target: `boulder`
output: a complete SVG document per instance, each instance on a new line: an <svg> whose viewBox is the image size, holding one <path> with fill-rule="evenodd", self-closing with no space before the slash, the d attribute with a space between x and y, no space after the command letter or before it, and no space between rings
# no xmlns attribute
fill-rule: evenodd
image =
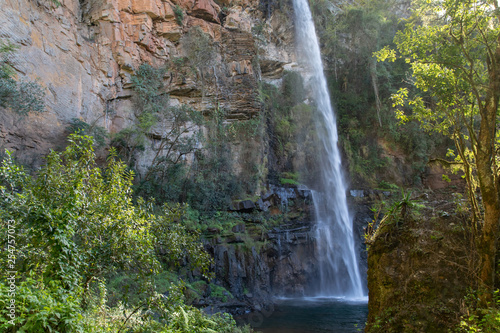
<svg viewBox="0 0 500 333"><path fill-rule="evenodd" d="M256 207L254 202L250 200L243 200L241 201L236 201L231 204L230 209L230 210L243 212L248 211L246 212L254 210Z"/></svg>

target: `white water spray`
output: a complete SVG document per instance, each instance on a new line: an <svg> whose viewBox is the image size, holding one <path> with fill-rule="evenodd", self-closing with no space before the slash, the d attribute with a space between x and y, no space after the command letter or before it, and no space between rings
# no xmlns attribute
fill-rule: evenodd
<svg viewBox="0 0 500 333"><path fill-rule="evenodd" d="M304 67L310 70L312 88L319 113L316 118L316 128L320 141L323 145L320 160L321 177L319 183L321 187L313 195L317 224L316 238L317 242L320 268L320 281L319 296L358 298L363 298L364 294L356 256L353 229L353 220L348 209L346 195L346 188L342 172L340 155L337 144L338 138L335 115L330 100L326 79L324 75L319 46L312 17L307 0L293 0L295 15L295 25L297 41L297 50Z"/></svg>

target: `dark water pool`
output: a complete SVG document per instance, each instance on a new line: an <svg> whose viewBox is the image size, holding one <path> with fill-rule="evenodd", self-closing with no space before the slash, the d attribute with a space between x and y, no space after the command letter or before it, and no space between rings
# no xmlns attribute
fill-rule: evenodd
<svg viewBox="0 0 500 333"><path fill-rule="evenodd" d="M337 298L302 298L298 299L282 299L278 300L274 308L250 314L244 318L244 321L251 324L255 330L264 333L315 333L332 332L339 333L362 332L364 328L368 312L367 299L357 300L349 300Z"/></svg>

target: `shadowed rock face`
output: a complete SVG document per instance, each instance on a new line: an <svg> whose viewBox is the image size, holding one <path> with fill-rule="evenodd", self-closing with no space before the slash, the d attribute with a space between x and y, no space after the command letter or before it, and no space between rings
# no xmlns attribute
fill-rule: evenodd
<svg viewBox="0 0 500 333"><path fill-rule="evenodd" d="M314 296L318 293L319 269L318 256L315 235L314 209L311 202L310 191L291 187L274 187L258 199L251 209L280 213L286 211L289 218L265 233L251 232L261 222L249 220L244 224L233 227L231 236L216 236L206 241L206 249L214 256L215 283L227 289L236 299L222 304L215 304L215 308L220 308L235 314L241 314L250 309L260 311L273 302L273 297L291 297ZM360 268L363 278L363 284L366 285L366 253L363 241L363 229L371 219L369 205L373 198L367 195L363 198L357 198L350 202L355 218L354 226L357 249L360 260ZM231 209L243 212L250 212L249 203L242 201L233 204ZM245 231L251 236L254 242L246 242L243 235ZM202 301L203 306L209 304L214 305L213 300ZM214 234L218 234L219 230L213 230Z"/></svg>
<svg viewBox="0 0 500 333"><path fill-rule="evenodd" d="M316 249L314 240L310 238L312 222L309 220L292 222L275 229L268 233L260 236L268 241L261 248L256 247L246 248L242 243L238 244L238 239L234 239L228 244L213 242L207 245L209 252L213 253L215 262L216 282L226 288L239 301L245 305L235 309L225 309L241 315L248 308L258 309L273 302L273 297L279 296L296 297L307 295L310 291L318 269L315 259L315 253ZM224 308L227 305L220 305Z"/></svg>
<svg viewBox="0 0 500 333"><path fill-rule="evenodd" d="M102 127L114 134L136 122L131 101L133 72L141 63L148 63L156 67L168 66L165 83L173 104L184 104L205 113L217 107L226 109L229 120L249 119L259 114L261 110L258 94L258 85L261 75L259 60L274 62L273 72L280 72L280 67L293 63L293 30L273 31L276 26L291 27L285 16L274 15L265 21L258 7L260 2L252 0L235 1L223 3L223 9L212 0L64 0L58 7L50 0L22 0L0 2L0 39L19 47L10 61L19 79L38 79L45 93L46 112L22 118L6 109L0 111L0 136L3 148L14 150L19 158L36 166L41 163L40 156L47 154L50 148L64 147L68 123L74 118ZM187 73L173 65L174 59L185 56L182 37L193 27L200 27L210 38L215 47L215 53L211 62ZM259 34L252 33L254 26L259 26ZM155 156L150 152L145 152L144 156ZM151 143L146 149L154 149Z"/></svg>

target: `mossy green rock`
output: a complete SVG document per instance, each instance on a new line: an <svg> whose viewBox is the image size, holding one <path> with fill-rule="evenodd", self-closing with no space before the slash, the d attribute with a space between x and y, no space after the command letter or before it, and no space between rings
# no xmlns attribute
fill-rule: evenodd
<svg viewBox="0 0 500 333"><path fill-rule="evenodd" d="M470 284L468 262L471 258L468 251L467 224L464 218L456 216L441 217L439 206L425 209L418 214L411 214L403 221L388 220L377 233L376 237L369 242L368 263L369 313L366 332L447 332L458 323L461 313L461 301L467 292L467 288Z"/></svg>

